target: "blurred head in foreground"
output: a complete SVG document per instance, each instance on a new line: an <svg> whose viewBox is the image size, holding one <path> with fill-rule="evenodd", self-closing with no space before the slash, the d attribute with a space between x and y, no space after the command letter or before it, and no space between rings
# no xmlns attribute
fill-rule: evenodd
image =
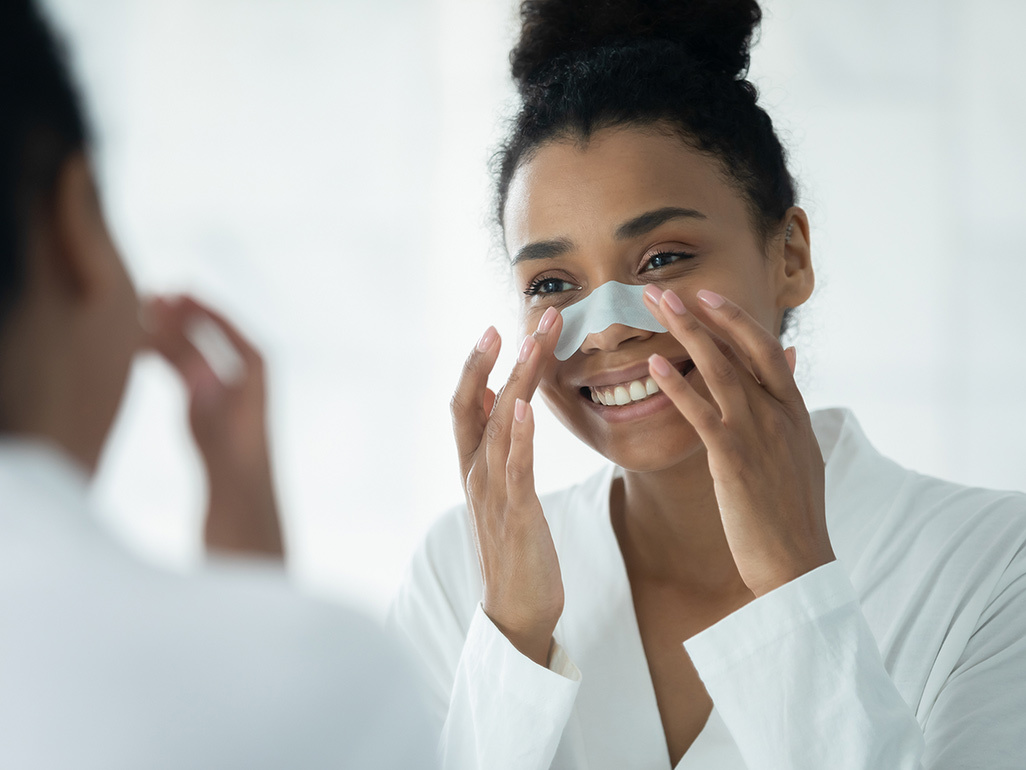
<svg viewBox="0 0 1026 770"><path fill-rule="evenodd" d="M60 47L30 0L6 0L0 6L0 433L37 437L54 442L88 469L93 471L122 394L132 356L141 342L136 294L106 226L88 157L89 139L86 123Z"/></svg>

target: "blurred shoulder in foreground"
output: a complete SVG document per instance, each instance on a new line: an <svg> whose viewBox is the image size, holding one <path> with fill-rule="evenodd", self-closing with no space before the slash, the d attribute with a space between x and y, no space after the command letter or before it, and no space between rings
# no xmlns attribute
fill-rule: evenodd
<svg viewBox="0 0 1026 770"><path fill-rule="evenodd" d="M86 504L87 477L58 450L31 441L0 440L0 662L0 766L24 768L231 768L411 768L432 766L433 743L422 721L423 706L404 662L374 623L359 614L295 595L273 564L240 562L187 577L156 570L136 560L108 535Z"/></svg>

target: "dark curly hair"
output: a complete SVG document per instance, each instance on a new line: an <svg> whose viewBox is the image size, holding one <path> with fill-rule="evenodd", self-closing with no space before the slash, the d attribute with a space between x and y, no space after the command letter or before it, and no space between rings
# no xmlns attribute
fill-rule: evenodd
<svg viewBox="0 0 1026 770"><path fill-rule="evenodd" d="M522 31L509 59L523 105L514 121L511 134L496 156L497 193L496 214L501 228L511 177L541 144L554 139L585 140L599 129L640 124L672 131L688 145L719 160L727 177L746 197L754 228L763 240L780 229L782 217L796 201L795 184L787 168L785 152L765 111L757 104L757 89L746 80L750 43L763 15L756 0L524 0L521 6Z"/></svg>
<svg viewBox="0 0 1026 770"><path fill-rule="evenodd" d="M86 123L75 90L64 62L62 50L31 0L4 0L0 5L0 329L20 294L25 280L26 240L32 221L49 201L61 169L72 154L85 148L88 138Z"/></svg>

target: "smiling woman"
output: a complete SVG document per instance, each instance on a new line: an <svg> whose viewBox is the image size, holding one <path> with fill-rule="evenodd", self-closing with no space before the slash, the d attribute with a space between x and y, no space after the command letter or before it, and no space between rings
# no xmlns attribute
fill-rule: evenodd
<svg viewBox="0 0 1026 770"><path fill-rule="evenodd" d="M451 409L467 504L437 522L393 607L392 622L413 642L434 686L443 760L451 768L907 768L1004 767L1016 761L1026 694L1016 683L1026 670L1026 502L1021 495L965 488L906 471L875 452L848 411L809 412L794 379L796 352L778 342L790 312L810 298L814 284L809 217L799 208L781 146L746 77L749 41L762 16L756 2L568 2L525 0L521 39L510 59L524 104L499 159L498 214L520 297L522 344L511 375L498 395L486 384L499 352L498 334L489 328L467 360ZM609 460L609 468L578 486L539 499L533 484L533 395L536 389L566 428ZM611 303L580 341L555 356L567 316L585 314L609 292L647 309L658 324L631 323L627 310Z"/></svg>

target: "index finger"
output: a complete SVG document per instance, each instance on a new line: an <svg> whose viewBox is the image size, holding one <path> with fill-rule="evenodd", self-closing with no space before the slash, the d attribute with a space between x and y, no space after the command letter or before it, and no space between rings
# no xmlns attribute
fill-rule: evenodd
<svg viewBox="0 0 1026 770"><path fill-rule="evenodd" d="M147 333L147 344L149 348L158 353L174 368L185 381L191 391L197 383L217 380L217 376L206 358L186 332L180 319L173 317L171 303L159 297L147 299L145 307L151 323Z"/></svg>
<svg viewBox="0 0 1026 770"><path fill-rule="evenodd" d="M464 364L456 389L450 403L454 434L462 473L465 479L481 441L491 405L485 410L486 397L488 393L487 381L497 359L501 346L501 339L495 328L490 326L484 333Z"/></svg>
<svg viewBox="0 0 1026 770"><path fill-rule="evenodd" d="M541 362L548 357L552 357L562 329L562 316L551 306L542 317L539 327L534 333L526 337L517 362L514 366L509 378L496 397L489 421L493 425L495 434L492 438L499 439L504 451L508 450L508 430L511 423L514 406L517 398L529 403L541 378L542 370Z"/></svg>
<svg viewBox="0 0 1026 770"><path fill-rule="evenodd" d="M205 318L213 322L228 339L242 357L248 366L258 366L262 365L261 355L250 340L242 334L237 327L216 310L209 306L200 302L190 295L180 295L171 299L172 307L185 317L198 316Z"/></svg>
<svg viewBox="0 0 1026 770"><path fill-rule="evenodd" d="M778 400L785 401L800 397L789 362L777 337L764 327L739 305L716 293L708 290L701 290L696 294L705 308L707 317L722 331L727 335L731 343L749 359L753 372L766 390Z"/></svg>

